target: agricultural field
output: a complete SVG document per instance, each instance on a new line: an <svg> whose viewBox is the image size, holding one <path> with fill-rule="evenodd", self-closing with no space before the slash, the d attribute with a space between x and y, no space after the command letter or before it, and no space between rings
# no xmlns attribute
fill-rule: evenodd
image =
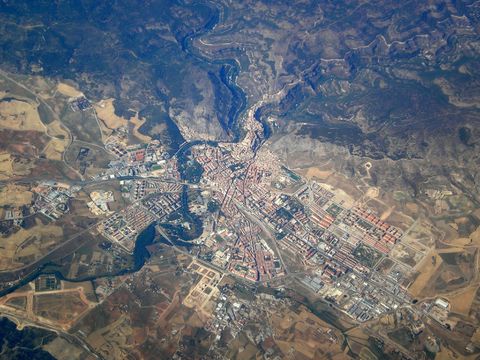
<svg viewBox="0 0 480 360"><path fill-rule="evenodd" d="M80 316L89 309L89 303L81 290L73 290L71 291L64 291L53 294L40 294L34 296L33 307L34 316L37 316L46 319L63 327L68 327Z"/></svg>
<svg viewBox="0 0 480 360"><path fill-rule="evenodd" d="M307 359L328 358L343 359L348 359L343 353L341 346L344 339L340 333L331 329L330 325L326 323L302 306L298 309L288 311L285 313L272 310L270 319L272 326L276 333L275 342L280 349L284 356L293 355Z"/></svg>

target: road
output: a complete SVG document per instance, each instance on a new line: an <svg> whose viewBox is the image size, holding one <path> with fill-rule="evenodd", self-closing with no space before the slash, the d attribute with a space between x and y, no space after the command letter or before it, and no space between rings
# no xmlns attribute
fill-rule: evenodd
<svg viewBox="0 0 480 360"><path fill-rule="evenodd" d="M174 250L187 256L188 256L206 267L210 268L224 275L232 277L243 284L249 286L255 286L259 284L263 285L273 281L271 280L265 280L261 281L253 282L230 272L220 267L209 262L199 258L187 251L175 245L174 243L164 231L158 225L157 230L171 245Z"/></svg>
<svg viewBox="0 0 480 360"><path fill-rule="evenodd" d="M272 234L274 231L270 228L253 214L253 212L247 209L238 201L234 200L235 204L243 213L260 227L264 233L266 233L270 238L270 242L273 246L277 255L278 255L279 259L286 274L288 273L288 270L279 248L278 247L277 242L275 238Z"/></svg>

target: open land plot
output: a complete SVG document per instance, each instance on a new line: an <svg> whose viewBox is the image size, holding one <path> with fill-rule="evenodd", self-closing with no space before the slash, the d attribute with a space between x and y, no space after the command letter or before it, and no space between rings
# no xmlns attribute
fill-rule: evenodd
<svg viewBox="0 0 480 360"><path fill-rule="evenodd" d="M5 101L0 100L0 128L24 131L37 131L41 132L45 131L45 127L40 118L38 111L38 104L25 101L12 100Z"/></svg>
<svg viewBox="0 0 480 360"><path fill-rule="evenodd" d="M144 119L139 118L137 114L129 120L115 114L114 99L104 99L93 106L100 122L101 130L105 136L111 135L113 131L121 127L128 127L135 138L136 138L141 142L148 142L152 140L151 137L144 135L139 132L139 128L145 123Z"/></svg>
<svg viewBox="0 0 480 360"><path fill-rule="evenodd" d="M157 301L147 301L152 305L144 306L139 306L137 299L150 292L147 286L142 296L140 289L135 290L137 294L132 293L127 287L117 284L120 286L100 304L84 316L75 327L75 331L86 334L88 343L107 359L128 358L132 353L141 354L145 346L149 348L153 345L157 348L155 352L159 358L170 358L176 350L170 345L180 340L182 332L198 323L198 319L192 318L193 310L181 306L177 294L173 297L172 302L165 301L165 297L161 295L157 296ZM136 289L138 281L137 277L149 271L143 271L139 274L125 277L124 281L132 282L132 287ZM177 286L182 283L182 279L177 278ZM168 341L160 341L162 338Z"/></svg>
<svg viewBox="0 0 480 360"><path fill-rule="evenodd" d="M433 296L440 293L448 294L454 291L460 290L471 281L476 271L472 266L474 255L470 253L465 252L460 248L447 248L449 249L431 250L417 266L416 269L419 274L414 281L408 290L414 296Z"/></svg>
<svg viewBox="0 0 480 360"><path fill-rule="evenodd" d="M392 269L395 263L395 262L390 259L385 257L376 267L376 270L380 272L385 275L386 274Z"/></svg>
<svg viewBox="0 0 480 360"><path fill-rule="evenodd" d="M61 160L61 155L68 143L69 133L63 129L56 116L46 104L37 100L33 94L30 94L25 90L17 86L16 88L21 94L17 100L15 91L8 100L0 100L0 129L7 130L36 132L40 134L45 133L50 139L48 144L40 149L38 146L37 149L43 152L48 159L57 160ZM26 140L28 144L33 141L30 135ZM27 93L28 97L22 97Z"/></svg>
<svg viewBox="0 0 480 360"><path fill-rule="evenodd" d="M445 200L448 204L450 209L452 209L457 214L459 210L465 213L475 210L476 207L474 203L470 200L468 196L464 194L457 194L446 197Z"/></svg>
<svg viewBox="0 0 480 360"><path fill-rule="evenodd" d="M334 198L331 200L347 208L351 208L355 204L356 200L363 196L363 192L358 189L350 180L343 177L334 173L325 181L328 190L334 193Z"/></svg>
<svg viewBox="0 0 480 360"><path fill-rule="evenodd" d="M78 173L71 169L62 161L52 160L40 158L35 161L35 166L31 169L31 173L29 174L29 178L32 179L38 178L39 179L46 179L58 181L65 181L65 179L78 180L79 178Z"/></svg>
<svg viewBox="0 0 480 360"><path fill-rule="evenodd" d="M0 153L0 180L8 179L14 175L13 162L13 158L10 153Z"/></svg>
<svg viewBox="0 0 480 360"><path fill-rule="evenodd" d="M415 275L415 271L401 263L395 263L393 267L388 271L388 276L392 279L393 279L399 284L403 287L406 288L411 284L412 280L412 279Z"/></svg>
<svg viewBox="0 0 480 360"><path fill-rule="evenodd" d="M70 97L76 98L77 97L83 96L83 93L75 88L75 87L66 83L60 82L59 81L56 88L58 92L65 96Z"/></svg>
<svg viewBox="0 0 480 360"><path fill-rule="evenodd" d="M83 349L79 346L74 346L66 340L57 336L54 340L43 346L43 349L47 351L51 354L57 359L65 359L78 360L86 358Z"/></svg>
<svg viewBox="0 0 480 360"><path fill-rule="evenodd" d="M462 288L478 276L478 272L476 258L479 255L472 249L463 251L460 249L452 248L454 249L444 249L438 250L439 257L441 257L443 261L442 268L440 268L434 283L434 288L436 292L450 292Z"/></svg>
<svg viewBox="0 0 480 360"><path fill-rule="evenodd" d="M43 99L48 99L54 96L56 92L56 81L52 79L45 77L41 76L23 75L18 74L14 77L17 77L19 81L23 84L28 88L37 94Z"/></svg>
<svg viewBox="0 0 480 360"><path fill-rule="evenodd" d="M453 219L453 222L449 223L449 226L455 229L459 235L460 236L464 237L468 237L471 233L475 231L476 229L480 224L480 219L477 218L473 215L469 215L467 216L463 216L457 217Z"/></svg>
<svg viewBox="0 0 480 360"><path fill-rule="evenodd" d="M424 289L434 288L430 292L431 295L446 293L450 292L456 289L461 288L468 284L469 280L469 275L464 273L460 271L456 268L449 266L444 262L438 271L437 276L434 276L430 281L434 284L429 284L430 286Z"/></svg>
<svg viewBox="0 0 480 360"><path fill-rule="evenodd" d="M332 201L341 206L345 208L350 208L354 206L356 197L355 195L360 195L359 191L355 189L355 191L351 192L347 192L344 187L348 184L336 178L332 181L332 177L328 179L328 182L323 183L319 183L319 185L326 189L334 194ZM352 188L350 185L348 189ZM333 186L331 183L333 182Z"/></svg>
<svg viewBox="0 0 480 360"><path fill-rule="evenodd" d="M478 323L480 320L480 288L476 290L472 303L471 307L470 305L469 317ZM477 342L479 346L480 344L480 329L478 329L477 332L476 337L477 335Z"/></svg>
<svg viewBox="0 0 480 360"><path fill-rule="evenodd" d="M462 237L449 240L445 240L444 242L447 243L452 246L459 247L469 248L470 247L480 247L480 227L477 227L477 229L471 233L468 237Z"/></svg>
<svg viewBox="0 0 480 360"><path fill-rule="evenodd" d="M309 180L316 179L320 180L324 180L326 179L333 174L333 171L317 167L307 167L309 168L300 169L296 169L294 170L300 173L300 174Z"/></svg>
<svg viewBox="0 0 480 360"><path fill-rule="evenodd" d="M449 295L443 296L448 299L451 305L451 312L467 316L470 314L475 298L477 292L479 288L478 286L469 286L453 295Z"/></svg>
<svg viewBox="0 0 480 360"><path fill-rule="evenodd" d="M2 153L9 153L13 155L20 155L23 157L31 159L36 158L50 140L50 139L44 132L32 131L22 131L7 129L0 129L0 149Z"/></svg>
<svg viewBox="0 0 480 360"><path fill-rule="evenodd" d="M71 145L68 148L65 154L65 160L69 165L83 174L90 176L97 175L104 171L107 167L109 162L114 159L113 155L109 154L106 150L98 146L94 146L77 141L73 141ZM81 155L83 151L83 155Z"/></svg>
<svg viewBox="0 0 480 360"><path fill-rule="evenodd" d="M29 154L23 155L23 152L24 147L20 145L18 148L22 154L22 155L18 155L18 153L12 156L10 153L9 160L12 172L8 178L17 177L24 177L30 174L32 169L35 167L35 160L29 157Z"/></svg>
<svg viewBox="0 0 480 360"><path fill-rule="evenodd" d="M114 201L108 203L109 209L112 211L118 211L124 209L128 204L129 206L129 201L122 196L122 186L118 180L110 180L107 182L103 182L100 184L90 184L83 187L82 191L79 195L79 199L86 202L91 201L89 194L96 192L112 192Z"/></svg>
<svg viewBox="0 0 480 360"><path fill-rule="evenodd" d="M36 291L32 281L31 283L0 299L0 307L8 312L12 312L32 321L51 326L60 327L65 330L74 322L88 310L94 307L96 303L95 296L87 294L86 290L93 293L93 287L88 288L87 284L75 284L78 286L65 289L58 289L54 287L37 292Z"/></svg>
<svg viewBox="0 0 480 360"><path fill-rule="evenodd" d="M389 206L386 210L382 212L380 217L391 225L403 230L404 231L410 227L414 223L414 219L407 215L402 211L398 209L394 206Z"/></svg>
<svg viewBox="0 0 480 360"><path fill-rule="evenodd" d="M382 210L377 212L382 216L385 217L387 222L393 225L403 229L410 226L418 216L418 210L419 208L417 204L407 201L410 199L408 195L400 192L392 192L380 191L380 195L377 199L373 199L372 202L381 203L385 206Z"/></svg>
<svg viewBox="0 0 480 360"><path fill-rule="evenodd" d="M64 140L58 139L52 139L43 150L43 153L47 159L59 161L63 160L62 159L62 155L65 150L66 144Z"/></svg>
<svg viewBox="0 0 480 360"><path fill-rule="evenodd" d="M0 259L0 270L12 270L23 265L26 265L42 257L42 255L50 250L63 239L63 230L60 226L54 225L45 225L37 220L36 225L28 229L21 229L5 238L0 239L1 244Z"/></svg>
<svg viewBox="0 0 480 360"><path fill-rule="evenodd" d="M343 342L343 336L322 320L306 309L301 307L299 311L287 311L286 313L273 311L270 317L271 325L275 330L275 341L286 357L293 348L298 355L310 359L315 359L330 356L338 355L343 353L341 346Z"/></svg>
<svg viewBox="0 0 480 360"><path fill-rule="evenodd" d="M190 308L195 308L199 314L201 314L204 319L209 317L213 308L213 302L219 294L218 283L221 281L222 275L216 271L208 268L196 262L192 262L188 268L201 276L198 282L191 290L184 300L183 304Z"/></svg>
<svg viewBox="0 0 480 360"><path fill-rule="evenodd" d="M4 304L13 308L20 310L26 310L27 301L27 297L23 295L19 296L16 296L9 298L8 299Z"/></svg>
<svg viewBox="0 0 480 360"><path fill-rule="evenodd" d="M114 103L113 105L114 99L105 99L95 104L94 107L101 125L102 130L105 136L109 136L115 130L121 127L128 127L128 120L122 117L115 114Z"/></svg>
<svg viewBox="0 0 480 360"><path fill-rule="evenodd" d="M88 237L82 246L77 248L74 253L64 258L64 273L68 279L73 279L82 278L102 275L105 274L110 274L124 268L132 266L133 260L128 257L115 258L110 249L104 250L99 246L107 240L103 238L104 237L92 235L88 233Z"/></svg>
<svg viewBox="0 0 480 360"><path fill-rule="evenodd" d="M72 213L76 216L85 217L83 218L99 219L103 217L102 215L97 215L92 212L86 204L91 201L90 197L85 191L80 191L76 196L70 203L70 208Z"/></svg>
<svg viewBox="0 0 480 360"><path fill-rule="evenodd" d="M362 329L358 327L354 327L354 328L350 330L345 334L347 342L348 347L355 353L359 354L365 351L364 349L368 349L369 345L369 335L365 333Z"/></svg>
<svg viewBox="0 0 480 360"><path fill-rule="evenodd" d="M56 82L53 80L46 77L29 74L11 73L7 74L9 78L18 83L23 85L26 88L32 92L39 95L44 99L51 97L54 93L56 89Z"/></svg>
<svg viewBox="0 0 480 360"><path fill-rule="evenodd" d="M133 345L133 330L129 321L128 315L121 315L117 320L111 323L106 327L99 330L89 335L87 339L91 346L93 347L107 359L125 358L128 357L129 348Z"/></svg>
<svg viewBox="0 0 480 360"><path fill-rule="evenodd" d="M38 104L37 110L42 123L46 125L59 118L53 110L51 106L56 107L56 102L48 103L51 97L53 97L55 89L55 83L40 77L24 76L16 74L7 74L3 72L0 75L0 89L4 89L8 92L10 96L20 100L26 100L31 103Z"/></svg>
<svg viewBox="0 0 480 360"><path fill-rule="evenodd" d="M473 356L466 351L467 344L471 342L471 338L474 333L474 327L456 318L452 320L454 325L453 329L448 329L437 322L432 320L427 322L427 331L438 339L441 345L440 350L434 358L446 359L469 359L473 360L478 358L478 352ZM441 354L443 356L437 356Z"/></svg>
<svg viewBox="0 0 480 360"><path fill-rule="evenodd" d="M69 325L79 316L84 312L89 309L88 301L82 296L81 291L76 290L62 291L58 293L50 294L34 295L33 311L35 315L52 321L61 325Z"/></svg>
<svg viewBox="0 0 480 360"><path fill-rule="evenodd" d="M423 259L420 263L417 264L416 268L419 274L414 281L410 286L408 290L412 295L414 297L418 297L429 283L432 277L440 267L443 261L437 254L435 250L431 250Z"/></svg>
<svg viewBox="0 0 480 360"><path fill-rule="evenodd" d="M0 89L2 92L3 96L7 96L12 97L13 94L16 97L20 98L34 102L36 101L35 96L32 92L21 86L17 83L19 79L14 79L15 75L4 73L6 72L0 71Z"/></svg>
<svg viewBox="0 0 480 360"><path fill-rule="evenodd" d="M145 119L141 118L140 118L137 113L135 116L130 119L130 127L131 131L135 138L136 138L142 142L147 143L153 140L151 137L143 134L139 131L140 127L145 123Z"/></svg>
<svg viewBox="0 0 480 360"><path fill-rule="evenodd" d="M62 112L61 121L70 131L74 139L94 144L99 146L103 146L102 135L92 110L78 111L75 112L70 109L69 105L65 105L64 111Z"/></svg>
<svg viewBox="0 0 480 360"><path fill-rule="evenodd" d="M47 125L48 133L49 136L62 140L67 140L70 136L64 124L57 119L54 120Z"/></svg>
<svg viewBox="0 0 480 360"><path fill-rule="evenodd" d="M7 183L5 186L0 185L0 206L4 206L6 205L18 207L24 205L28 205L32 203L33 198L33 194L30 190L30 186L19 185L11 183Z"/></svg>
<svg viewBox="0 0 480 360"><path fill-rule="evenodd" d="M377 251L372 248L361 243L357 247L353 252L353 254L358 261L363 265L364 265L370 268L374 267L382 257L381 253Z"/></svg>
<svg viewBox="0 0 480 360"><path fill-rule="evenodd" d="M390 254L390 258L391 257L411 267L416 267L418 263L422 260L426 253L425 251L420 251L420 250L405 246L403 243L395 245Z"/></svg>
<svg viewBox="0 0 480 360"><path fill-rule="evenodd" d="M77 290L82 292L89 301L96 301L95 290L92 281L76 282L62 281L61 284L61 288L65 290Z"/></svg>
<svg viewBox="0 0 480 360"><path fill-rule="evenodd" d="M242 359L240 360L249 359L254 359L257 352L258 351L256 347L248 338L244 333L241 333L233 339L229 344L229 350L226 355L226 358L233 359Z"/></svg>
<svg viewBox="0 0 480 360"><path fill-rule="evenodd" d="M430 224L421 221L417 221L409 230L408 234L406 234L401 241L415 248L422 249L428 248L432 248L435 244L435 240L441 238L441 233L437 230Z"/></svg>

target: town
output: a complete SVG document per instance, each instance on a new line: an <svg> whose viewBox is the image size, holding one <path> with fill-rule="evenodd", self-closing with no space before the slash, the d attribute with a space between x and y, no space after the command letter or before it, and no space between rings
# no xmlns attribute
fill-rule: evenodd
<svg viewBox="0 0 480 360"><path fill-rule="evenodd" d="M404 264L396 263L386 272L376 271L403 237L402 230L385 222L370 209L358 203L344 192L327 184L305 178L286 167L266 147L260 147L259 123L247 119L245 126L247 132L241 143L192 144L187 155L171 156L161 142L157 140L142 144L127 144L128 129L119 128L105 140L105 148L114 158L105 171L90 178L92 182L117 181L127 206L118 211L112 211L111 206L119 199L110 191L96 190L89 193L88 209L100 219L95 228L99 234L128 253L133 253L137 238L145 228L155 223L165 240L175 247L175 241L170 240L164 224L168 223L188 229L193 225L184 220L194 215L202 220L203 230L199 237L189 241L193 246L188 250L195 258L219 272L247 282L263 284L281 284L282 279L289 276L291 264L302 268L303 275L296 274L300 284L355 320L364 322L402 307L413 301L406 290L411 270ZM69 211L69 202L82 187L46 181L32 188L35 198L32 209L54 221ZM185 194L196 190L207 206L184 201ZM83 101L72 102L74 111L87 109L88 102ZM11 210L6 216L15 221L17 215ZM80 156L89 149L82 147ZM195 174L191 177L185 176L188 172Z"/></svg>

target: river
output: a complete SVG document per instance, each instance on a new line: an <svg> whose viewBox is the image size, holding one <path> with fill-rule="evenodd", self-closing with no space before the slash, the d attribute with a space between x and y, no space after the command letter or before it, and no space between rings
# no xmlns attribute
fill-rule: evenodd
<svg viewBox="0 0 480 360"><path fill-rule="evenodd" d="M188 34L182 40L182 50L189 55L203 62L220 66L220 70L219 77L224 85L229 89L232 97L231 107L227 115L228 120L225 124L229 133L233 134L231 142L238 142L241 136L241 131L238 120L247 107L246 97L244 91L237 85L236 81L240 70L236 59L210 59L202 55L200 51L193 46L193 41L197 38L206 34L211 31L216 27L220 20L221 9L216 5L210 2L206 2L212 12L212 16L202 29ZM149 256L147 246L153 243L155 236L155 222L140 233L136 240L134 252L134 265L132 268L122 269L112 273L71 279L64 276L60 269L60 265L50 262L44 263L33 272L24 277L16 284L0 291L0 297L12 292L32 281L42 274L55 274L59 279L73 282L90 281L100 277L124 275L130 273L136 272L142 268ZM211 146L216 146L219 142L211 141L195 140L183 145L177 155L179 162L183 162L188 161L188 154L191 147L200 144L207 144ZM185 200L186 196L186 190L184 187L182 199Z"/></svg>

